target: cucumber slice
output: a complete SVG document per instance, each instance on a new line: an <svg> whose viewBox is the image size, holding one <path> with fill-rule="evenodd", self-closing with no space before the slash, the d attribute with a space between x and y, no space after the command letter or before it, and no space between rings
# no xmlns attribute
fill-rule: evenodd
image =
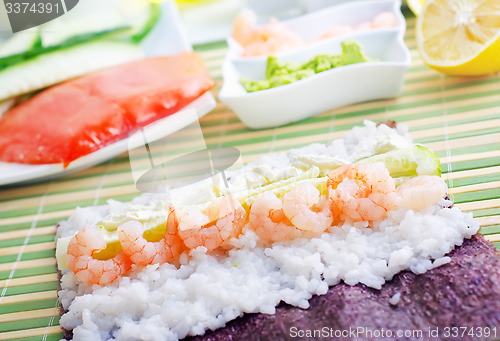
<svg viewBox="0 0 500 341"><path fill-rule="evenodd" d="M60 82L102 69L138 59L143 57L143 53L136 44L119 42L101 41L94 42L83 44L41 55L29 60L15 65L0 71L0 84L7 84L10 86L0 87L0 101L50 86Z"/></svg>
<svg viewBox="0 0 500 341"><path fill-rule="evenodd" d="M285 194L289 192L300 184L308 182L315 186L319 190L321 195L328 195L327 184L328 179L325 175L325 177L314 178L310 178L302 179L297 181L284 184L278 187L270 188L266 190L275 194L278 198L282 198ZM253 204L258 197L258 194L255 194L244 199L242 206L247 209ZM265 191L261 191L262 194Z"/></svg>
<svg viewBox="0 0 500 341"><path fill-rule="evenodd" d="M406 177L411 177L423 175L441 175L441 165L438 156L433 152L427 148L419 145L415 145L410 147L393 150L385 153L372 156L358 161L360 163L368 163L383 162L386 166L393 178Z"/></svg>
<svg viewBox="0 0 500 341"><path fill-rule="evenodd" d="M26 30L13 35L13 36L0 44L0 59L7 56L19 54L31 49L36 46L39 41L40 35L38 28L33 28L35 29Z"/></svg>
<svg viewBox="0 0 500 341"><path fill-rule="evenodd" d="M65 15L54 20L42 26L42 43L44 47L55 46L64 44L68 39L84 35L88 35L104 31L109 31L121 27L129 28L119 36L125 39L132 39L132 41L138 42L146 36L159 19L160 11L160 5L141 0L86 0L80 2L76 8Z"/></svg>
<svg viewBox="0 0 500 341"><path fill-rule="evenodd" d="M0 43L0 70L43 54L99 39L108 38L127 40L138 43L144 39L157 23L161 15L161 8L159 4L140 0L127 0L123 1L111 0L104 2L100 0L86 0L77 7L79 11L71 11L66 15L41 26L41 30L37 30L19 32L7 41ZM95 8L101 9L96 13ZM36 31L36 36L31 33ZM105 3L105 9L101 8Z"/></svg>
<svg viewBox="0 0 500 341"><path fill-rule="evenodd" d="M73 237L74 236L69 236L67 237L62 237L58 239L57 238L56 251L56 257L58 269L61 271L67 269L68 267L66 261L66 256L69 243Z"/></svg>
<svg viewBox="0 0 500 341"><path fill-rule="evenodd" d="M109 31L106 31L73 37L69 39L60 45L47 47L39 46L40 41L38 38L35 42L35 46L29 50L16 54L0 58L0 71L16 64L24 62L40 55L67 48L77 45L104 38L129 29L128 27L118 27L120 28L115 28Z"/></svg>
<svg viewBox="0 0 500 341"><path fill-rule="evenodd" d="M303 180L310 180L317 179L320 174L320 169L314 166L311 169L296 176L286 179L279 181L274 182L261 187L256 188L252 188L239 192L233 193L234 197L245 207L247 207L252 203L256 196L266 191L273 191L277 196L281 197L285 193L293 188L298 183Z"/></svg>
<svg viewBox="0 0 500 341"><path fill-rule="evenodd" d="M64 15L53 20L41 26L41 34L43 47L63 45L65 41L71 38L106 31L111 31L116 28L125 26L130 27L130 25L124 23L117 10L120 1L114 0L86 0L80 2L76 7Z"/></svg>

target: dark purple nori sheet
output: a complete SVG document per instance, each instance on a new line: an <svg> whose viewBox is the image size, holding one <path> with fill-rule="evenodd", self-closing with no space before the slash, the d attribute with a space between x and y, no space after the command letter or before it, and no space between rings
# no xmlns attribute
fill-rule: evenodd
<svg viewBox="0 0 500 341"><path fill-rule="evenodd" d="M351 286L340 284L330 288L326 295L313 297L310 301L310 309L302 309L283 304L278 307L275 315L249 314L228 323L226 327L215 331L209 331L205 335L189 338L190 341L267 340L301 340L322 339L363 341L367 340L500 340L500 258L496 249L480 235L475 235L448 255L452 257L452 262L419 275L408 272L402 272L385 284L381 290L375 290L362 285ZM496 338L478 335L486 330L477 327L496 327ZM387 330L407 332L407 337L387 337ZM400 293L400 300L395 306L389 303L390 298L396 293ZM377 338L376 330L381 331L383 327L386 332ZM344 337L335 337L335 332L344 332ZM306 335L308 329L310 334L316 330L316 337ZM350 332L359 328L359 335Z"/></svg>

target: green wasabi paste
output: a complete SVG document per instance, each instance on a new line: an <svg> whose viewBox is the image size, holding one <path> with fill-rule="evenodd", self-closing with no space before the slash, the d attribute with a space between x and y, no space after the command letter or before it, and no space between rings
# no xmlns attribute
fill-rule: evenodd
<svg viewBox="0 0 500 341"><path fill-rule="evenodd" d="M283 62L272 56L268 57L266 69L266 78L263 80L253 80L242 78L239 81L248 92L258 91L272 88L291 83L313 75L317 73L341 66L370 61L370 59L365 56L361 50L361 46L356 41L344 41L342 44L342 53L338 54L323 54L315 56L314 58L302 64L291 62Z"/></svg>

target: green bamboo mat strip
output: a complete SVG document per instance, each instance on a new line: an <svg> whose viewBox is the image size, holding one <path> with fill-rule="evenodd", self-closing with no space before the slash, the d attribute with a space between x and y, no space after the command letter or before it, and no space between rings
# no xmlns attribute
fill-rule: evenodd
<svg viewBox="0 0 500 341"><path fill-rule="evenodd" d="M410 49L413 60L406 77L403 94L397 98L357 104L327 112L312 118L283 127L256 131L246 128L232 111L219 101L215 110L203 118L200 123L208 146L237 146L242 153L245 162L251 162L263 153L286 151L292 148L315 142L325 142L342 136L345 132L366 119L377 121L394 119L407 125L416 142L424 143L437 152L443 165L443 176L449 184L450 192L458 206L467 211L473 212L482 225L481 232L500 249L500 78L498 74L470 79L444 76L426 67L416 52L415 19L409 19L405 41ZM62 336L58 324L57 279L55 275L54 242L55 224L69 216L75 207L103 204L110 198L126 201L138 195L131 176L128 155L122 155L112 160L92 168L46 183L0 189L0 340L14 339L33 340L59 340ZM225 44L215 44L197 47L218 84L214 91L215 96L219 90L221 82L221 64L227 50ZM179 137L178 143L188 146L191 137L187 135ZM147 167L149 162L146 153L136 157Z"/></svg>

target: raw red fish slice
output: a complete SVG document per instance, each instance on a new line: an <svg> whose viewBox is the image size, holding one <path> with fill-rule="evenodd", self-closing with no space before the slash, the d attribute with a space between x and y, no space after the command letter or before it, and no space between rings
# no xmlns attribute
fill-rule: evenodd
<svg viewBox="0 0 500 341"><path fill-rule="evenodd" d="M42 92L28 101L9 111L0 121L0 161L34 164L69 163L100 148L128 136L147 124L176 112L213 87L214 83L199 56L191 52L186 52L173 56L144 59L91 74L56 86Z"/></svg>

